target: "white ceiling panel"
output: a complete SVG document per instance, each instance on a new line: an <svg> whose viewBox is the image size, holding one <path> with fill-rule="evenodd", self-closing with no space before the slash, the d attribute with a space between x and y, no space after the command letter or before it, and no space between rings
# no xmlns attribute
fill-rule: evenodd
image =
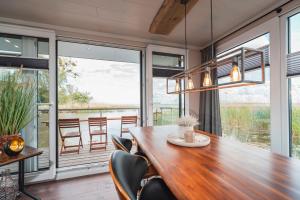
<svg viewBox="0 0 300 200"><path fill-rule="evenodd" d="M167 36L155 35L148 32L149 27L154 17L162 4L163 0L68 0L0 0L0 17L12 18L54 25L76 28L93 31L111 33L148 39L170 42L183 43L184 33L184 25L183 21ZM235 27L258 15L276 4L288 1L286 0L214 0L214 33L216 38L229 32ZM210 39L210 15L209 0L200 0L188 15L187 22L188 44L196 46L202 46L207 44Z"/></svg>

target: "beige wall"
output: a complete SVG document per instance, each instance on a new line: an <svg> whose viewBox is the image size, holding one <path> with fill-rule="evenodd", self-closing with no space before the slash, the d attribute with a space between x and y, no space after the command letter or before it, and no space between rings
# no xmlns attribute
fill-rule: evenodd
<svg viewBox="0 0 300 200"><path fill-rule="evenodd" d="M200 93L198 92L194 92L196 93L190 93L189 96L189 111L191 115L195 115L198 116L199 114L199 101ZM189 56L188 60L189 68L193 67L197 65L201 64L201 54L199 50L189 50ZM195 86L200 84L200 78L194 77L192 77Z"/></svg>

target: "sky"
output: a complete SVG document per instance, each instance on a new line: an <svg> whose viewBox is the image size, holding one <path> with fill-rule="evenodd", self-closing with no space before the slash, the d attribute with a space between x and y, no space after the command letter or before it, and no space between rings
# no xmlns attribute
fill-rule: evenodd
<svg viewBox="0 0 300 200"><path fill-rule="evenodd" d="M291 53L295 52L300 51L300 13L289 18L291 34L290 32L290 51Z"/></svg>
<svg viewBox="0 0 300 200"><path fill-rule="evenodd" d="M79 58L71 58L77 65L73 70L80 75L75 79L69 78L68 82L82 92L88 92L93 98L90 103L104 104L139 105L140 103L140 64L134 63L120 62ZM172 95L166 94L166 79L162 78L155 78L153 81L153 103L156 105L178 104L178 95Z"/></svg>
<svg viewBox="0 0 300 200"><path fill-rule="evenodd" d="M75 86L79 91L84 92L88 92L93 98L90 103L109 104L120 104L125 105L129 104L134 105L140 105L140 65L135 63L116 62L112 61L99 60L76 58L71 59L76 62L77 65L74 70L80 76L75 79L69 79L69 83Z"/></svg>

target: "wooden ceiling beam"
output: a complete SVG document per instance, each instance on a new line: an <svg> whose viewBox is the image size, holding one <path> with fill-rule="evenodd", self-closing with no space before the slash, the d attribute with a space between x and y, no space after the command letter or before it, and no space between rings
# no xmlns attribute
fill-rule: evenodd
<svg viewBox="0 0 300 200"><path fill-rule="evenodd" d="M181 0L164 0L164 1L155 17L154 18L149 29L149 33L168 35L177 25L184 17L185 13L184 8L184 4L181 3ZM187 4L187 14L193 8L198 1L199 0L189 0Z"/></svg>

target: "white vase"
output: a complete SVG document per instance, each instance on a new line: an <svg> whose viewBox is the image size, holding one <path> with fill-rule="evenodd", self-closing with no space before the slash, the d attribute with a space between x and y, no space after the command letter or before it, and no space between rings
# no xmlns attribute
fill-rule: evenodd
<svg viewBox="0 0 300 200"><path fill-rule="evenodd" d="M193 132L194 131L193 126L186 127L184 126L180 126L179 134L179 138L184 139L184 136L186 132Z"/></svg>

